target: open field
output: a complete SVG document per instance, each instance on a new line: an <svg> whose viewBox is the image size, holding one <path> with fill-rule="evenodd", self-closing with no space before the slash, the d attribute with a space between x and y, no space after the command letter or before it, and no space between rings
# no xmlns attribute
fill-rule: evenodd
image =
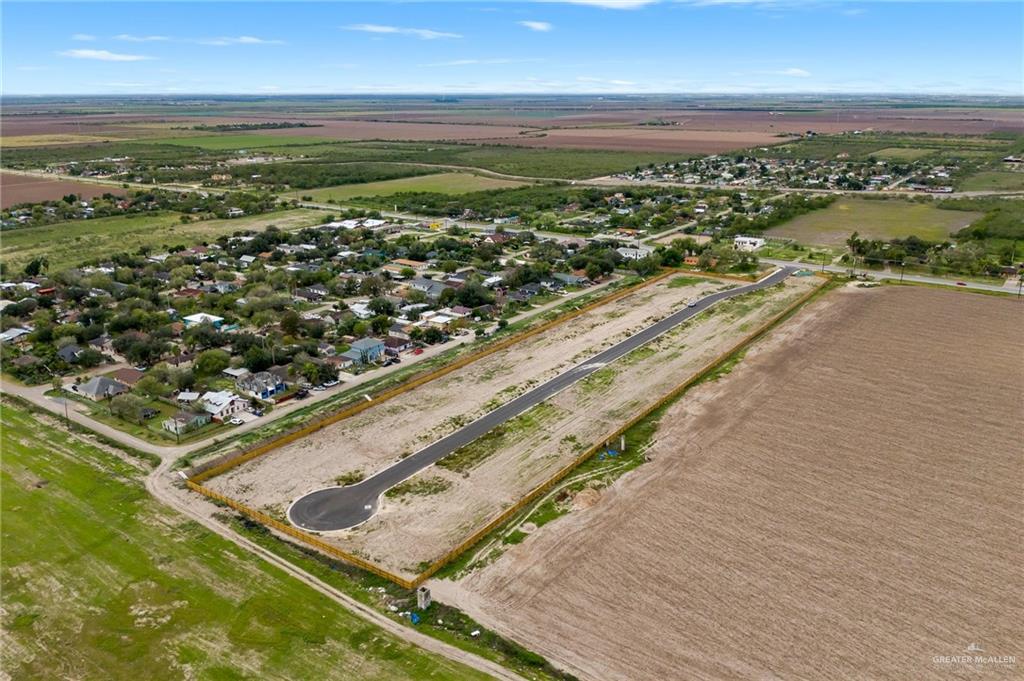
<svg viewBox="0 0 1024 681"><path fill-rule="evenodd" d="M687 154L711 154L759 145L777 144L785 140L770 133L743 131L709 131L680 129L675 127L659 127L633 126L635 127L550 129L538 134L525 134L514 139L488 141L522 146L579 149L595 149L668 152Z"/></svg>
<svg viewBox="0 0 1024 681"><path fill-rule="evenodd" d="M7 208L18 203L58 200L64 196L73 193L88 200L107 193L123 196L125 191L117 187L101 185L93 183L42 178L12 173L0 173L0 207Z"/></svg>
<svg viewBox="0 0 1024 681"><path fill-rule="evenodd" d="M853 232L858 231L861 238L889 240L913 235L929 241L942 241L980 217L982 213L943 210L930 203L921 203L898 200L872 200L841 197L826 208L801 215L768 231L769 236L793 239L801 244L828 247L842 247Z"/></svg>
<svg viewBox="0 0 1024 681"><path fill-rule="evenodd" d="M1024 190L1024 172L1016 171L985 171L970 176L965 179L959 188L963 191L981 191L994 190L1019 191Z"/></svg>
<svg viewBox="0 0 1024 681"><path fill-rule="evenodd" d="M2 494L4 557L2 565L4 643L1 662L7 678L150 679L330 678L343 668L347 679L476 679L484 676L397 640L228 541L154 502L142 486L142 471L99 446L40 423L39 418L6 403L2 412L3 438Z"/></svg>
<svg viewBox="0 0 1024 681"><path fill-rule="evenodd" d="M409 578L561 468L625 420L681 382L814 282L798 278L781 287L727 301L537 406L411 478L407 486L384 499L376 516L354 530L325 534L322 538ZM205 483L216 490L279 518L293 499L357 473L366 476L445 435L595 352L684 306L687 299L722 285L687 277L683 287L665 281L589 313L557 329L495 355L231 471Z"/></svg>
<svg viewBox="0 0 1024 681"><path fill-rule="evenodd" d="M1019 565L1024 505L1020 493L1021 384L1024 368L1019 359L1020 308L1014 301L956 292L914 288L853 289L828 293L752 348L729 375L698 387L664 413L644 464L557 521L545 524L493 563L455 584L445 582L434 588L488 626L507 633L585 679L859 678L866 679L1011 678L1020 667L951 667L933 662L934 656L959 655L975 640L988 655L1017 655L1024 644L1019 624L1024 612ZM935 334L936 321L952 316L961 321Z"/></svg>
<svg viewBox="0 0 1024 681"><path fill-rule="evenodd" d="M872 155L881 160L892 161L913 161L930 155L936 152L932 149L909 147L888 147L872 152Z"/></svg>
<svg viewBox="0 0 1024 681"><path fill-rule="evenodd" d="M45 255L49 260L50 268L55 271L87 261L126 251L135 253L141 245L159 249L178 244L192 244L241 230L260 230L272 224L282 229L292 229L317 224L319 212L309 209L295 209L231 219L210 220L181 224L179 213L167 212L72 221L4 231L0 253L10 266L22 265L38 255Z"/></svg>
<svg viewBox="0 0 1024 681"><path fill-rule="evenodd" d="M488 177L468 173L450 172L374 182L350 184L318 189L292 192L287 195L293 197L310 196L317 202L335 201L340 202L362 197L385 196L406 192L432 192L450 194L459 194L477 191L512 188L525 185L525 183Z"/></svg>
<svg viewBox="0 0 1024 681"><path fill-rule="evenodd" d="M40 135L8 136L0 137L0 148L10 148L93 143L109 141L113 137L105 136L84 135L74 134L42 134Z"/></svg>
<svg viewBox="0 0 1024 681"><path fill-rule="evenodd" d="M236 150L258 148L272 148L282 146L292 146L334 142L332 138L324 136L316 137L292 135L273 135L262 132L258 134L231 134L203 135L184 137L161 138L151 141L160 144L167 144L186 147L196 147L209 150ZM291 132L295 129L282 129L282 132ZM172 134L181 134L178 130ZM318 127L311 130L319 130Z"/></svg>

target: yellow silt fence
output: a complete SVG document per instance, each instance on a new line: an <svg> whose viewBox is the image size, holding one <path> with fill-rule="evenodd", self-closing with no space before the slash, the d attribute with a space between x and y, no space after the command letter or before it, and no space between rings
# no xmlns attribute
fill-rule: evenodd
<svg viewBox="0 0 1024 681"><path fill-rule="evenodd" d="M203 495L221 502L260 523L294 538L333 557L387 579L407 589L414 589L521 511L603 448L606 442L612 441L680 395L719 367L736 353L753 343L821 291L829 279L821 275L815 275L826 280L804 295L703 367L683 383L623 424L530 491L510 507L502 511L460 543L433 562L426 570L411 579L396 575L364 559L360 558L309 534L201 485L194 478L187 481L189 488ZM656 280L679 271L671 271L660 275ZM625 291L636 290L636 286Z"/></svg>
<svg viewBox="0 0 1024 681"><path fill-rule="evenodd" d="M647 280L620 290L568 312L469 354L439 368L411 379L374 396L369 401L362 399L330 415L268 440L235 454L230 452L225 459L207 467L200 466L194 467L188 479L197 482L202 482L267 453L318 431L341 420L354 416L377 404L389 400L424 384L433 381L485 357L519 343L592 310L634 293L678 272L677 270L665 270Z"/></svg>

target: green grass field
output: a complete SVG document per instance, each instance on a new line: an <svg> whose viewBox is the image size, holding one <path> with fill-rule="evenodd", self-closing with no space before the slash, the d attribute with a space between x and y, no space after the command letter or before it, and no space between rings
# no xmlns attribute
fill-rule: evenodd
<svg viewBox="0 0 1024 681"><path fill-rule="evenodd" d="M827 208L802 215L768 231L771 236L794 239L800 244L829 247L843 247L847 239L856 230L862 238L887 240L915 235L928 241L943 241L955 232L981 217L982 213L942 210L928 203L920 203L897 200L877 200L840 198Z"/></svg>
<svg viewBox="0 0 1024 681"><path fill-rule="evenodd" d="M875 151L872 155L881 160L892 161L913 161L930 155L936 152L934 149L907 147L889 147Z"/></svg>
<svg viewBox="0 0 1024 681"><path fill-rule="evenodd" d="M179 244L190 246L205 240L212 240L221 235L247 229L260 230L269 225L275 225L282 229L292 229L317 224L320 212L310 209L296 209L231 219L202 221L186 224L180 223L180 214L169 212L69 221L48 225L3 231L0 253L8 266L17 268L37 256L47 256L52 272L95 259L126 251L134 253L143 245L159 250L164 247Z"/></svg>
<svg viewBox="0 0 1024 681"><path fill-rule="evenodd" d="M1011 191L1024 190L1024 172L1002 171L987 171L977 173L966 178L959 188L964 191Z"/></svg>
<svg viewBox="0 0 1024 681"><path fill-rule="evenodd" d="M359 197L387 196L405 192L433 192L451 194L461 194L477 191L518 187L525 183L481 176L468 173L451 172L366 183L344 185L319 189L291 192L287 195L296 198L303 196L312 196L314 201L323 202L331 200L338 202L349 201Z"/></svg>
<svg viewBox="0 0 1024 681"><path fill-rule="evenodd" d="M2 412L2 501L4 553L2 567L4 644L1 657L6 678L147 679L477 679L486 677L400 641L225 540L152 500L142 486L140 471L106 451L57 429L43 427L35 417L6 402Z"/></svg>
<svg viewBox="0 0 1024 681"><path fill-rule="evenodd" d="M151 140L152 143L189 147L196 147L209 150L228 150L262 148L268 148L336 142L339 141L328 137L285 135L253 134L221 134L205 136L162 138Z"/></svg>

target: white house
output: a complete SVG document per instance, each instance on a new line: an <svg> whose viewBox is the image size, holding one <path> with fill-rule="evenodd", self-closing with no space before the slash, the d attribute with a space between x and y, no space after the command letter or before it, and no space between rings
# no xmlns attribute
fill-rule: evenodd
<svg viewBox="0 0 1024 681"><path fill-rule="evenodd" d="M204 313L196 313L182 318L186 328L203 324L204 323L211 323L215 328L219 328L224 321L222 317L217 316Z"/></svg>
<svg viewBox="0 0 1024 681"><path fill-rule="evenodd" d="M645 258L653 253L653 248L641 245L637 247L621 247L616 249L616 252L620 254L622 257L628 260L639 260Z"/></svg>
<svg viewBox="0 0 1024 681"><path fill-rule="evenodd" d="M767 241L763 238L759 237L741 236L743 235L734 237L734 249L746 252L752 252L764 246Z"/></svg>
<svg viewBox="0 0 1024 681"><path fill-rule="evenodd" d="M221 422L244 410L248 402L231 391L221 391L217 392L205 392L200 399L206 412L210 414L213 420Z"/></svg>

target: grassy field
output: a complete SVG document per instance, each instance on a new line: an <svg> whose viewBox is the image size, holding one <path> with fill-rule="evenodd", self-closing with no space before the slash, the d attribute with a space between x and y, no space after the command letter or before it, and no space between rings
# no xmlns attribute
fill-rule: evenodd
<svg viewBox="0 0 1024 681"><path fill-rule="evenodd" d="M456 194L495 189L503 189L521 186L525 183L480 176L468 173L451 172L366 183L343 185L333 187L295 192L291 192L287 196L312 196L315 201L325 202L331 200L338 202L351 200L358 197L386 196L406 192L431 192Z"/></svg>
<svg viewBox="0 0 1024 681"><path fill-rule="evenodd" d="M39 135L25 135L0 137L0 147L7 148L14 148L40 146L105 142L113 138L104 136L69 134L41 134Z"/></svg>
<svg viewBox="0 0 1024 681"><path fill-rule="evenodd" d="M964 191L980 191L993 190L997 191L1004 190L1011 191L1024 190L1024 172L1000 171L987 171L977 173L966 178L959 188Z"/></svg>
<svg viewBox="0 0 1024 681"><path fill-rule="evenodd" d="M877 200L841 198L827 208L802 215L768 231L771 236L793 239L801 244L831 247L844 245L847 238L856 230L862 238L885 239L904 238L913 234L928 241L941 241L981 216L981 213L941 210L930 204L893 200Z"/></svg>
<svg viewBox="0 0 1024 681"><path fill-rule="evenodd" d="M4 559L2 566L4 646L3 667L11 679L58 678L97 679L257 679L334 678L342 668L346 679L475 679L483 676L395 639L209 531L152 501L141 484L139 470L89 443L52 428L40 428L37 419L6 403L2 412L3 436L2 494Z"/></svg>
<svg viewBox="0 0 1024 681"><path fill-rule="evenodd" d="M179 213L167 212L70 221L43 226L4 231L0 253L9 266L22 266L36 256L45 255L49 260L51 270L55 271L87 261L126 251L135 253L141 245L158 249L177 244L193 245L201 241L214 239L221 235L248 229L260 230L269 225L290 229L316 224L319 212L308 209L297 209L231 219L202 221L182 225Z"/></svg>
<svg viewBox="0 0 1024 681"><path fill-rule="evenodd" d="M338 141L327 137L296 136L257 134L224 134L218 135L154 139L152 143L189 147L196 147L209 150L228 150L262 148L271 148L284 146L307 145L321 143L328 143Z"/></svg>
<svg viewBox="0 0 1024 681"><path fill-rule="evenodd" d="M933 154L936 150L911 147L889 147L875 151L872 155L881 160L892 161L913 161L924 157Z"/></svg>

